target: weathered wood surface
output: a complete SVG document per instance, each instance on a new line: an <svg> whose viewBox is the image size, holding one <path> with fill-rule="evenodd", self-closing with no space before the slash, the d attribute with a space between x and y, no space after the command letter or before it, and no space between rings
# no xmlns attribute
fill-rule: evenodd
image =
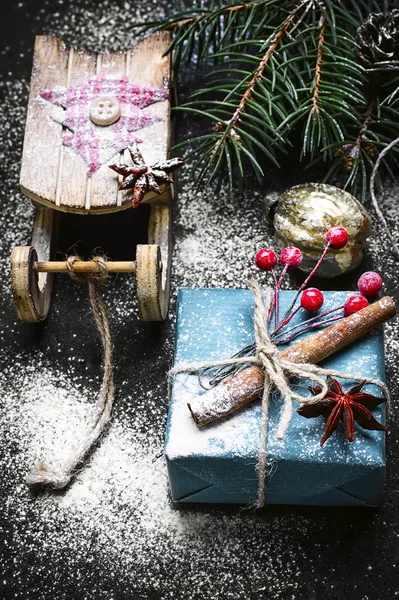
<svg viewBox="0 0 399 600"><path fill-rule="evenodd" d="M86 209L91 210L100 209L107 206L118 207L122 207L121 195L118 191L118 179L117 174L110 169L106 163L96 172L92 176L89 180L91 187L90 193L86 195ZM124 75L129 76L130 52L114 52L106 55L98 55L97 64L97 74L105 76L114 77ZM131 196L126 198L125 207L128 207L131 202ZM138 135L145 135L145 130L139 130ZM116 157L109 162L115 162Z"/></svg>
<svg viewBox="0 0 399 600"><path fill-rule="evenodd" d="M51 116L54 108L52 104L39 97L39 90L67 85L68 51L64 43L54 37L46 36L38 36L36 39L27 116L26 122L25 135L20 181L22 191L35 200L42 201L53 207L55 203L63 132L62 125L53 120Z"/></svg>
<svg viewBox="0 0 399 600"><path fill-rule="evenodd" d="M87 166L79 154L67 146L61 145L60 150L60 158L56 194L56 208L63 210L84 210L86 196L90 188L90 179L87 175ZM86 83L88 77L95 75L96 71L96 54L70 49L68 59L67 86L77 86ZM70 131L66 128L65 133Z"/></svg>
<svg viewBox="0 0 399 600"><path fill-rule="evenodd" d="M148 245L138 245L136 255L136 283L140 316L142 320L157 321L164 320L167 315L170 295L171 259L171 202L154 204L151 208L148 231ZM171 188L164 193L171 194Z"/></svg>
<svg viewBox="0 0 399 600"><path fill-rule="evenodd" d="M23 246L14 248L11 259L12 287L13 295L17 313L20 319L26 322L40 322L46 318L50 308L53 277L52 273L38 273L33 266L38 261L49 261L52 255L57 226L57 214L54 210L39 208L36 212L32 240L32 246Z"/></svg>
<svg viewBox="0 0 399 600"><path fill-rule="evenodd" d="M34 267L37 273L69 273L69 270L67 261L39 261L34 264ZM136 265L135 261L106 261L106 268L109 273L136 273ZM97 262L93 261L78 261L78 260L73 263L73 272L75 273L92 274L101 272L100 268Z"/></svg>
<svg viewBox="0 0 399 600"><path fill-rule="evenodd" d="M170 57L162 56L169 42L169 33L158 32L127 51L99 55L79 50L68 49L61 41L51 36L38 36L36 40L20 180L21 190L36 202L45 206L68 212L89 213L106 213L131 207L131 192L118 192L118 176L105 165L92 175L87 176L87 164L74 150L62 144L62 137L70 131L52 119L56 106L38 96L41 90L85 83L91 75L127 76L129 81L143 86L168 89L170 85ZM160 121L137 131L137 135L145 141L139 146L147 162L151 163L165 159L168 155L170 135L170 99L153 104L144 109L147 114L160 117ZM160 197L150 192L145 198L145 202L170 200L166 189ZM119 155L119 162L127 162L128 157L126 152ZM117 155L108 162L118 161Z"/></svg>

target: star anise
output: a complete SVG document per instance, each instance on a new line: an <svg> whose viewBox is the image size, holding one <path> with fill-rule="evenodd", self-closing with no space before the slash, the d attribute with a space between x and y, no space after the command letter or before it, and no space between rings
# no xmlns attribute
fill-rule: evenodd
<svg viewBox="0 0 399 600"><path fill-rule="evenodd" d="M346 392L342 389L340 383L331 377L328 381L328 391L323 401L314 403L306 403L296 410L302 416L309 418L324 416L326 420L325 430L320 443L321 447L335 430L340 420L343 422L343 431L346 438L349 442L353 442L355 437L355 420L362 428L370 430L379 430L386 431L387 427L378 422L373 416L370 411L376 408L377 406L386 401L385 397L380 398L361 391L366 381L364 381L356 385ZM320 393L321 386L309 387L313 395Z"/></svg>
<svg viewBox="0 0 399 600"><path fill-rule="evenodd" d="M109 165L110 168L125 178L119 186L119 190L133 189L133 206L136 207L140 205L145 195L149 190L159 194L163 193L160 187L161 183L167 183L173 181L168 174L181 166L184 162L182 158L174 158L158 162L147 166L141 152L136 144L133 148L128 148L132 160L132 164L115 164Z"/></svg>

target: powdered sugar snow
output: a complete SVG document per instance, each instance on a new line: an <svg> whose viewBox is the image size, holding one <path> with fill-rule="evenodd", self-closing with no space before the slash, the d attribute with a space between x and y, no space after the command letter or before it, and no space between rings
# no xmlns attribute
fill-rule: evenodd
<svg viewBox="0 0 399 600"><path fill-rule="evenodd" d="M273 600L344 596L348 589L331 587L334 569L348 582L352 598L384 597L384 571L366 569L373 555L384 554L383 568L393 569L396 547L387 545L387 535L395 532L386 511L357 524L353 512L345 521L345 544L340 544L337 525L314 513L253 513L226 507L177 509L170 504L162 450L167 407L166 373L172 362L174 338L174 298L170 320L161 334L138 323L132 278L118 278L105 291L117 353L117 396L112 424L69 488L61 493L34 493L25 485L24 476L39 458L60 461L84 433L100 384L99 352L93 323L89 334L81 324L90 320L86 291L83 285L58 278L49 323L33 332L32 326L18 323L12 312L9 279L9 255L12 247L29 243L33 210L18 189L18 182L32 48L24 48L29 63L22 78L19 56L15 72L0 82L0 146L3 150L2 207L0 215L0 256L2 267L0 358L5 366L0 377L0 422L2 489L0 580L0 597L7 599L84 600L164 600L180 598L187 600L269 598ZM299 181L292 170L274 178L274 191L252 190L244 195L223 189L217 198L212 189L200 191L187 170L175 177L180 183L174 219L174 295L178 286L243 287L254 274L253 258L256 248L273 244L264 204L276 199L276 193ZM133 20L159 18L164 7L158 2L121 2L77 0L69 4L43 2L43 12L29 17L31 23L40 23L40 32L61 36L66 42L95 51L130 47L134 41ZM383 272L387 292L396 291L397 265L382 247L378 227L370 242L374 268ZM390 377L397 371L398 321L387 326L387 366ZM393 223L399 221L395 188L387 192L386 208ZM362 545L362 553L356 552L356 570L362 574L358 582L351 578L353 543L358 539ZM185 138L190 124L186 116L179 119ZM21 11L32 11L32 3L18 2ZM6 60L10 49L4 49L1 57Z"/></svg>

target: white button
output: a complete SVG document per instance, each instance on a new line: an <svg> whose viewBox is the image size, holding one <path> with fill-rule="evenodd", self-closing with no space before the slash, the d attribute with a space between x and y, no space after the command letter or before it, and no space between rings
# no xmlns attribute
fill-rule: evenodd
<svg viewBox="0 0 399 600"><path fill-rule="evenodd" d="M107 96L101 96L93 101L90 106L89 113L92 122L100 126L107 126L116 122L121 117L121 108L119 102L115 97Z"/></svg>

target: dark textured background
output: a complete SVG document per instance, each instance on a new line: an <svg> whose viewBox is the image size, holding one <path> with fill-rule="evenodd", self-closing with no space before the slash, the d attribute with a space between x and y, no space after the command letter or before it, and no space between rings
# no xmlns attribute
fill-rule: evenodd
<svg viewBox="0 0 399 600"><path fill-rule="evenodd" d="M31 494L23 480L33 458L27 449L34 432L26 425L23 395L49 367L65 383L91 391L94 399L100 380L101 357L84 287L61 275L56 280L50 317L44 325L32 326L17 321L11 301L8 260L12 247L29 243L32 220L30 204L17 189L34 38L38 33L54 33L70 43L97 51L129 47L135 39L132 23L161 13L162 5L152 1L29 0L3 3L0 24L0 178L1 342L0 453L0 598L36 600L98 600L186 598L191 600L276 598L281 600L350 598L354 600L390 600L399 595L398 570L399 553L398 430L395 414L397 391L397 325L387 326L387 370L393 398L392 416L388 438L388 477L384 504L377 510L360 510L277 507L253 513L233 507L196 507L173 509L166 494L153 492L152 501L138 493L119 504L98 486L101 508L86 511L81 525L81 514L61 510L63 495ZM254 270L252 264L255 248L272 243L272 229L266 217L265 200L270 201L285 187L317 175L303 172L291 159L282 172L270 172L263 189L254 185L243 195L223 190L218 199L210 191L200 192L185 173L180 176L174 219L175 252L171 319L163 325L138 323L133 283L123 277L115 278L104 293L110 311L115 350L117 398L112 426L98 449L107 448L107 437L122 427L129 427L150 446L161 452L167 405L166 374L173 356L175 292L178 286L242 286ZM64 218L58 249L65 251L83 237L91 247L102 246L112 257L125 256L135 244L131 234L136 218L131 215L124 222L124 241L113 235L118 224L110 221L105 229L84 218ZM376 227L362 269L375 268L384 273L385 291L397 299L398 269L388 250L386 241ZM397 226L397 190L389 187L385 203L393 228ZM332 289L355 289L356 273L323 285ZM187 118L179 117L176 136L181 140L193 125ZM147 533L137 515L155 523L154 533ZM160 467L160 480L166 476Z"/></svg>

